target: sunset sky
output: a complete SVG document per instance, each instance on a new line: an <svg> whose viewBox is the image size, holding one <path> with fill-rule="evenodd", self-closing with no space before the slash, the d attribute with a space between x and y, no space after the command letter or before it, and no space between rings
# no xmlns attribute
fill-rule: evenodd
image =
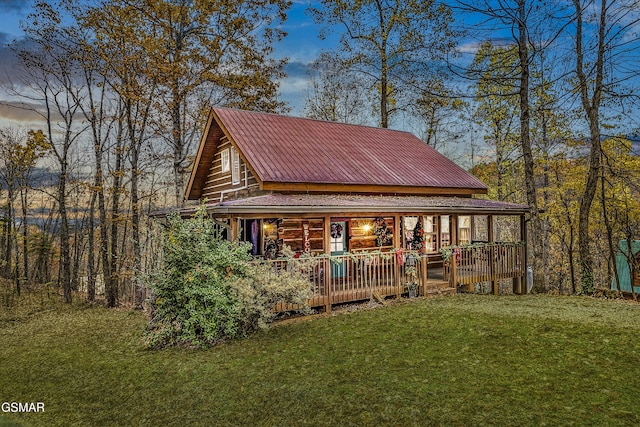
<svg viewBox="0 0 640 427"><path fill-rule="evenodd" d="M304 99L307 89L307 65L316 58L323 49L329 49L336 44L336 37L323 40L318 38L319 28L305 12L309 5L308 1L294 1L288 13L288 19L282 27L289 34L285 39L275 45L274 58L289 57L289 62L285 69L287 76L281 83L280 87L281 99L288 102L292 115L303 115ZM21 38L20 20L24 19L31 10L32 0L0 0L0 80L4 81L11 72L11 54L5 45L13 40ZM0 105L0 119L9 120L20 122L34 118L32 113L13 109ZM0 103L9 99L9 95L0 90Z"/></svg>

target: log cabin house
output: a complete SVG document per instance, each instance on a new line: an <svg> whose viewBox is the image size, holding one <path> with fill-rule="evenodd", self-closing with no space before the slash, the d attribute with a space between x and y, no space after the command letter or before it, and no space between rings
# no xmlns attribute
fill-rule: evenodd
<svg viewBox="0 0 640 427"><path fill-rule="evenodd" d="M186 199L206 204L208 213L224 228L227 238L251 242L254 257L276 264L283 245L287 245L298 254L318 255L318 263L310 277L314 292L310 305L331 309L332 304L405 293L416 285L419 293L473 290L476 283L489 283L497 294L499 279L513 280L515 292L519 292L519 284L525 272L525 206L479 198L487 193L486 185L410 133L385 129L223 108L213 108L210 113L186 190ZM194 211L194 207L185 207L182 212L185 217Z"/></svg>

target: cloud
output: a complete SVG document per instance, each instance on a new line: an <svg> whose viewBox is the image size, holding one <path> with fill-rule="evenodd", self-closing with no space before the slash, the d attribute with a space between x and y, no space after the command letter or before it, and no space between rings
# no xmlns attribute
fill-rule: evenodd
<svg viewBox="0 0 640 427"><path fill-rule="evenodd" d="M0 0L0 13L5 12L5 13L10 12L21 12L31 8L31 2L23 0Z"/></svg>
<svg viewBox="0 0 640 427"><path fill-rule="evenodd" d="M27 123L40 122L42 121L42 117L34 111L41 107L40 105L28 103L12 101L0 101L0 118L9 121L14 122Z"/></svg>
<svg viewBox="0 0 640 427"><path fill-rule="evenodd" d="M487 40L479 41L473 41L460 44L457 49L460 53L467 54L475 54L479 51L483 44L489 42L492 46L497 47L506 47L515 45L513 39L505 38L492 38Z"/></svg>
<svg viewBox="0 0 640 427"><path fill-rule="evenodd" d="M302 115L304 107L304 102L308 88L308 78L307 71L309 64L301 61L291 61L285 66L284 70L287 76L280 80L279 93L281 100L287 102L292 111L292 115Z"/></svg>
<svg viewBox="0 0 640 427"><path fill-rule="evenodd" d="M310 63L302 61L290 61L285 65L284 70L288 77L293 78L307 78L307 73Z"/></svg>

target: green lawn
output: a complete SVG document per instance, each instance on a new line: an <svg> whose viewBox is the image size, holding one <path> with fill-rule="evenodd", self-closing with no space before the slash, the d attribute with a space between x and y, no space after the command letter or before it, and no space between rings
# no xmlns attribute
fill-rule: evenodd
<svg viewBox="0 0 640 427"><path fill-rule="evenodd" d="M636 425L640 423L640 304L573 297L460 295L393 304L385 308L322 317L278 326L245 340L228 343L206 351L179 349L149 351L141 349L141 334L146 322L142 313L82 306L60 307L41 312L0 315L0 402L44 402L45 413L0 414L0 425L79 425L98 426L121 425L205 425L355 425L580 425Z"/></svg>

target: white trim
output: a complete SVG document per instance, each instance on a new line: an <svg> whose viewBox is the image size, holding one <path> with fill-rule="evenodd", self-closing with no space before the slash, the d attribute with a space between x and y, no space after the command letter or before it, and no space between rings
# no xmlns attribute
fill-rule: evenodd
<svg viewBox="0 0 640 427"><path fill-rule="evenodd" d="M221 151L221 172L223 173L227 173L231 171L230 160L229 148L228 148Z"/></svg>
<svg viewBox="0 0 640 427"><path fill-rule="evenodd" d="M233 147L231 147L231 163L232 181L232 185L236 185L240 184L241 180L240 167L240 161L239 152Z"/></svg>

